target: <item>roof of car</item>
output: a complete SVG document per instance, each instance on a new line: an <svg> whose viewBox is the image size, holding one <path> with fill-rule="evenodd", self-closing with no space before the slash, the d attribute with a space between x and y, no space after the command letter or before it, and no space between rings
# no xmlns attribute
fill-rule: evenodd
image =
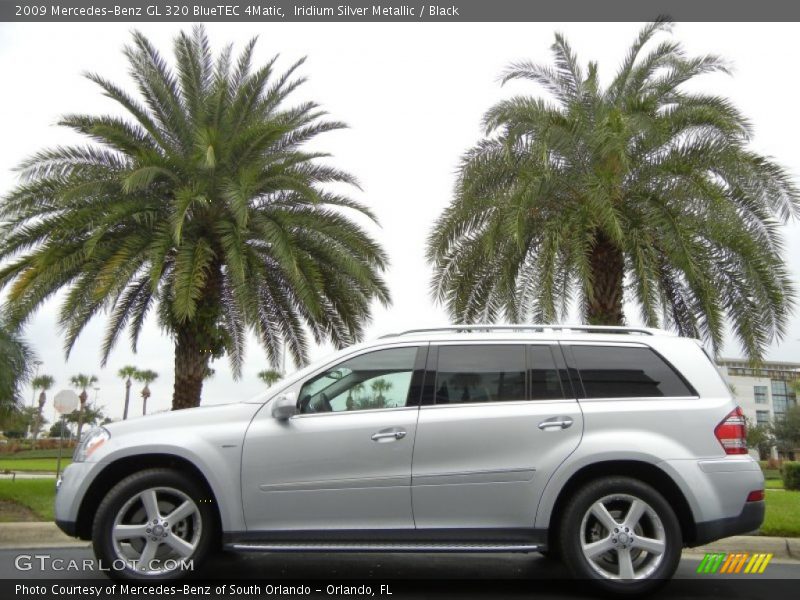
<svg viewBox="0 0 800 600"><path fill-rule="evenodd" d="M463 337L471 339L493 339L499 337L510 338L537 339L546 338L579 337L589 339L598 339L594 336L611 337L643 336L676 337L673 333L654 328L582 325L528 325L524 324L492 325L472 324L468 325L450 325L439 327L412 329L381 336L380 340L386 340L402 338L424 339L459 338Z"/></svg>

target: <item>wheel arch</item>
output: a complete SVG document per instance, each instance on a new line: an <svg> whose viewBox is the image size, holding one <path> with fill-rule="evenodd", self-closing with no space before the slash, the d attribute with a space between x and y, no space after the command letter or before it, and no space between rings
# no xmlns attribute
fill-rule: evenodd
<svg viewBox="0 0 800 600"><path fill-rule="evenodd" d="M196 465L186 458L174 454L164 453L149 453L122 457L108 463L103 469L92 481L81 501L76 522L76 537L85 540L91 539L93 519L99 505L108 492L118 483L127 477L137 472L152 468L171 468L190 476L198 482L205 490L214 508L213 512L216 519L216 530L221 532L221 521L220 508L212 487L203 473Z"/></svg>
<svg viewBox="0 0 800 600"><path fill-rule="evenodd" d="M589 481L611 476L627 476L643 481L661 493L674 510L679 521L684 544L689 544L696 538L697 533L694 515L687 499L679 486L669 474L653 463L635 460L606 460L585 465L572 474L559 491L547 522L548 547L555 547L554 536L558 535L558 524L563 514L568 498Z"/></svg>

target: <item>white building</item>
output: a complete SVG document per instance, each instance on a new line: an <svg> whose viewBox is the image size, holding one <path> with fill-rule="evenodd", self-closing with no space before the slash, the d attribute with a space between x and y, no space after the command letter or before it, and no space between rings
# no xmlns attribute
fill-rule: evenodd
<svg viewBox="0 0 800 600"><path fill-rule="evenodd" d="M755 423L766 424L783 415L788 407L797 405L797 396L791 384L800 378L800 363L766 361L754 369L746 359L729 359L723 358L718 361L719 369L731 387L735 398L749 420Z"/></svg>

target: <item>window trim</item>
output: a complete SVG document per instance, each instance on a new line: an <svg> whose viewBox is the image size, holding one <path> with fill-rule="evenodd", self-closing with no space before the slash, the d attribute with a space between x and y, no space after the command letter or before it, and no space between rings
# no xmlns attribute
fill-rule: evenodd
<svg viewBox="0 0 800 600"><path fill-rule="evenodd" d="M675 366L653 347L647 344L637 343L586 341L570 341L568 342L559 342L567 362L573 383L577 392L577 398L582 401L622 401L655 400L699 399L699 393ZM689 395L673 396L614 396L589 398L586 393L577 363L572 350L576 346L609 347L636 348L644 348L656 355L679 379L690 393Z"/></svg>

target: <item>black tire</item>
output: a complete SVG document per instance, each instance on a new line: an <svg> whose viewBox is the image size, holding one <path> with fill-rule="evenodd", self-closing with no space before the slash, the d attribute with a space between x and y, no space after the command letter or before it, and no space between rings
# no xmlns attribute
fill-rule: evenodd
<svg viewBox="0 0 800 600"><path fill-rule="evenodd" d="M191 560L192 570L197 570L210 553L215 549L218 536L217 517L212 503L208 501L209 492L193 478L176 470L164 468L153 468L134 473L118 483L108 492L99 505L93 522L92 539L94 554L110 577L114 579L163 580L178 579L188 574L188 569L178 568L154 574L140 572L125 564L124 557L120 556L115 547L112 533L116 517L128 502L144 491L153 488L167 488L181 492L194 501L197 509L197 516L192 515L192 525L197 534L194 551L184 559L187 563Z"/></svg>
<svg viewBox="0 0 800 600"><path fill-rule="evenodd" d="M561 555L565 564L575 578L589 580L598 590L619 595L637 595L651 592L665 583L672 577L680 561L682 546L682 537L680 524L673 510L661 494L651 486L639 480L630 477L614 476L589 482L574 495L565 509L559 526ZM658 564L646 579L626 580L608 578L598 571L584 554L581 541L584 516L597 501L616 494L631 496L646 502L653 510L663 526L664 542L664 551ZM643 561L652 560L647 554L641 555ZM610 561L620 554L612 550Z"/></svg>

